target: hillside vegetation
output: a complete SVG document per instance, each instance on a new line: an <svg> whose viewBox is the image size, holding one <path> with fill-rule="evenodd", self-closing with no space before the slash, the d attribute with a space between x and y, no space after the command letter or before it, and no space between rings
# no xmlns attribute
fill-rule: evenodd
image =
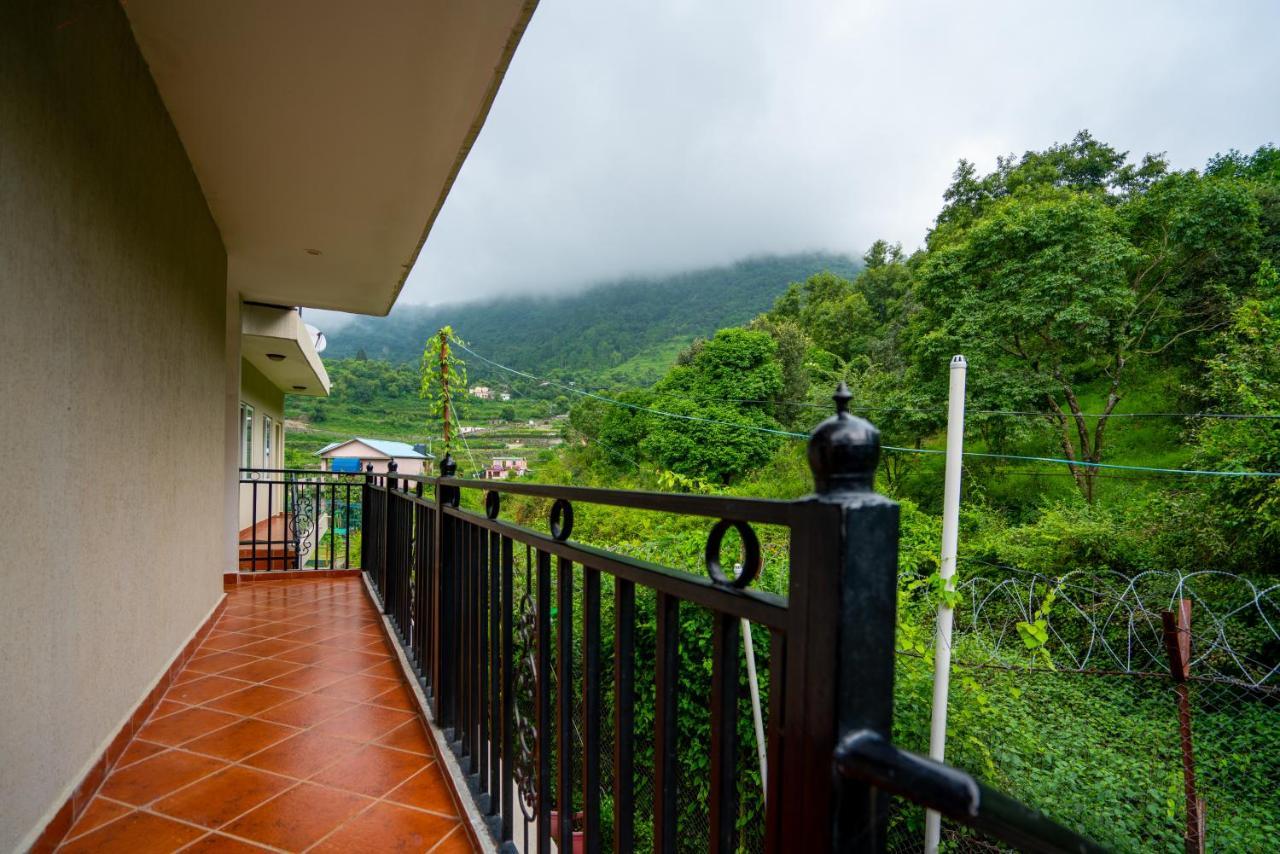
<svg viewBox="0 0 1280 854"><path fill-rule="evenodd" d="M531 372L567 379L649 384L662 375L677 352L697 337L711 335L720 327L746 322L770 306L789 284L824 270L847 276L856 272L858 264L847 256L823 253L757 257L726 266L659 277L634 278L595 286L574 294L543 297L504 297L482 302L427 307L410 305L398 307L386 318L358 318L332 332L327 357L339 359L360 355L396 363L417 362L427 338L442 326L451 326L479 351L498 361ZM472 364L472 379L484 373Z"/></svg>

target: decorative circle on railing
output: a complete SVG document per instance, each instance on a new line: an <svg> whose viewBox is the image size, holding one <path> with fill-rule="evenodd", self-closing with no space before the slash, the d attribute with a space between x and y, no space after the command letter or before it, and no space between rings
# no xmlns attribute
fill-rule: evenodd
<svg viewBox="0 0 1280 854"><path fill-rule="evenodd" d="M745 522L734 520L721 520L713 528L709 536L705 551L705 560L708 573L715 583L741 589L748 587L758 575L762 565L760 543L753 529ZM720 552L723 538L730 528L736 530L742 542L743 558L740 572L735 577L725 573L720 561Z"/></svg>
<svg viewBox="0 0 1280 854"><path fill-rule="evenodd" d="M500 511L501 498L499 492L490 490L486 492L485 501L485 511L487 519L494 520L498 518Z"/></svg>
<svg viewBox="0 0 1280 854"><path fill-rule="evenodd" d="M553 538L558 541L564 541L568 539L572 532L574 516L572 506L566 499L557 499L552 506L550 516L550 528Z"/></svg>

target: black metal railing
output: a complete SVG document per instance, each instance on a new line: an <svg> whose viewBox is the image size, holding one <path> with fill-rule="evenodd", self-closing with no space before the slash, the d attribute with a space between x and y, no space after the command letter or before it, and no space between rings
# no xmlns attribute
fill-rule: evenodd
<svg viewBox="0 0 1280 854"><path fill-rule="evenodd" d="M361 551L360 538L365 500L363 473L349 473L294 469L246 469L240 469L240 531L238 543L238 569L246 571L353 568L352 555L359 559Z"/></svg>
<svg viewBox="0 0 1280 854"><path fill-rule="evenodd" d="M837 414L815 429L808 448L816 492L795 502L460 480L447 456L439 478L365 474L362 504L365 529L362 566L427 694L433 718L450 740L472 795L497 842L509 850L558 851L744 849L779 851L885 850L891 793L966 819L933 794L922 774L899 788L893 769L869 769L857 746L882 745L902 757L891 741L899 507L871 489L880 447L876 428L847 412L849 395L843 386L836 396ZM704 577L573 541L574 512L596 505L708 519ZM767 636L766 768L760 792L745 791L741 777L751 751L738 742L743 619ZM708 695L680 697L687 615L702 613L710 632ZM782 526L788 533L786 596L754 588L762 563L756 525ZM1044 818L995 837L1017 843L1044 839L1043 851L1068 832ZM705 836L677 821L682 786L705 798ZM550 505L546 533L504 518L504 496L518 504L526 519L532 507ZM681 743L682 718L706 707L710 737L703 743ZM741 569L730 573L721 567L721 543L731 530L741 545ZM703 751L704 781L681 780L681 751ZM986 809L976 827L989 831L1016 814ZM763 814L759 828L742 817Z"/></svg>

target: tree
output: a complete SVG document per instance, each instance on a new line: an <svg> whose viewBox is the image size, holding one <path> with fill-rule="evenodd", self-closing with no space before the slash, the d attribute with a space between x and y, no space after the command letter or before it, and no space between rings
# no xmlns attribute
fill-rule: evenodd
<svg viewBox="0 0 1280 854"><path fill-rule="evenodd" d="M464 362L455 355L451 345L463 343L454 334L451 327L444 326L426 342L420 361L420 398L428 402L428 415L441 421L443 440L446 456L451 452L453 438L460 424L458 408L454 399L463 397L458 391L465 391L467 382Z"/></svg>
<svg viewBox="0 0 1280 854"><path fill-rule="evenodd" d="M1127 156L1081 132L1071 143L1000 160L994 173L980 178L970 163L961 163L920 267L917 293L924 310L913 318L913 361L939 372L951 353L964 352L972 362L971 397L993 406L1037 409L1053 424L1078 487L1087 500L1094 500L1097 469L1087 464L1102 462L1107 424L1126 389L1135 360L1188 356L1226 322L1233 305L1248 289L1258 261L1259 207L1249 183L1232 176L1168 171L1162 156L1149 155L1136 165L1127 163ZM1105 395L1098 418L1086 415L1078 399L1081 386L1100 381Z"/></svg>
<svg viewBox="0 0 1280 854"><path fill-rule="evenodd" d="M1231 324L1218 338L1218 352L1207 361L1207 402L1222 411L1238 414L1272 416L1280 410L1280 276L1268 259L1256 275L1257 295L1243 301L1233 314ZM1207 481L1215 515L1234 538L1261 566L1280 558L1280 478L1220 477ZM1218 470L1280 472L1280 420L1264 419L1204 419L1196 428L1197 466Z"/></svg>
<svg viewBox="0 0 1280 854"><path fill-rule="evenodd" d="M783 387L782 371L777 356L777 345L768 333L737 328L722 329L712 338L699 344L683 364L677 364L655 387L651 409L672 413L675 417L654 415L647 420L647 432L639 446L643 454L664 468L689 477L715 479L724 483L767 462L779 445L782 437L768 431L781 429L768 412Z"/></svg>

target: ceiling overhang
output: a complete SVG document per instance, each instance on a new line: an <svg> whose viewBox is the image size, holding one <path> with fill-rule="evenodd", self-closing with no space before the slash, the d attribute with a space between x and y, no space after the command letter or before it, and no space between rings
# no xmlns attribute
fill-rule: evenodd
<svg viewBox="0 0 1280 854"><path fill-rule="evenodd" d="M130 0L124 5L138 43L199 180L228 252L228 287L246 300L382 315L390 310L464 159L476 137L537 0L488 0L478 3L437 0L382 0L372 5L339 0Z"/></svg>
<svg viewBox="0 0 1280 854"><path fill-rule="evenodd" d="M254 304L246 304L241 307L241 356L265 376L268 381L287 394L314 396L328 396L331 386L329 378L299 311L291 308Z"/></svg>

